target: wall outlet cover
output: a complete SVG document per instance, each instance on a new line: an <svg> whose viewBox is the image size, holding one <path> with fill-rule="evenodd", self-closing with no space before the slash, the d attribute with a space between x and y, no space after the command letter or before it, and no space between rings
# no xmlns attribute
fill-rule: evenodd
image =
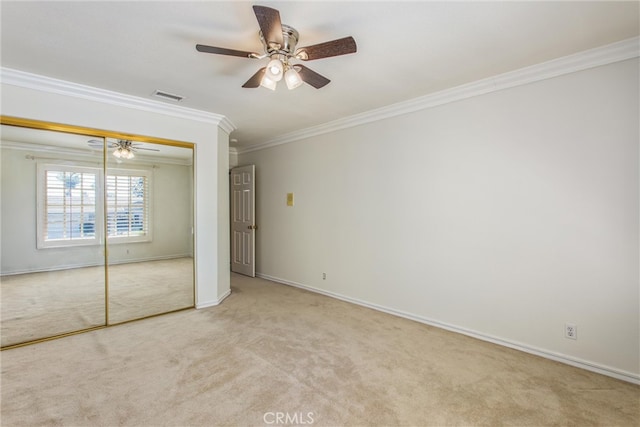
<svg viewBox="0 0 640 427"><path fill-rule="evenodd" d="M577 327L575 324L567 323L565 325L565 338L570 339L577 340Z"/></svg>

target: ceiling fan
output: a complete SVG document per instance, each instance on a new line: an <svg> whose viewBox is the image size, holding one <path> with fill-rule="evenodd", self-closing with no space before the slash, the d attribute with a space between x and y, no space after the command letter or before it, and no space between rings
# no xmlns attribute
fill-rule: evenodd
<svg viewBox="0 0 640 427"><path fill-rule="evenodd" d="M307 61L348 54L357 52L357 47L354 38L350 36L330 41L296 49L299 38L299 32L292 27L281 23L279 11L269 7L254 5L253 9L260 28L259 36L264 48L264 54L258 53L197 44L196 49L200 52L243 57L253 59L259 59L270 58L269 63L254 74L242 87L247 88L255 88L262 86L272 90L276 89L276 83L284 78L288 88L293 89L299 86L304 82L318 89L324 87L330 80L316 72L301 64L292 62L296 60Z"/></svg>
<svg viewBox="0 0 640 427"><path fill-rule="evenodd" d="M115 149L112 154L117 158L128 159L132 159L136 156L133 154L138 150L143 150L160 152L161 151L157 149L141 147L142 143L138 143L128 140L119 139L115 142L108 142L107 149ZM90 147L95 148L102 148L103 141L94 139L87 142Z"/></svg>

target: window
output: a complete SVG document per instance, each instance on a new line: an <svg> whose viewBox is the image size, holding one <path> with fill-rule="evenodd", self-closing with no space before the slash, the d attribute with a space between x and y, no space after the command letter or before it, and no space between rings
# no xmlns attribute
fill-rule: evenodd
<svg viewBox="0 0 640 427"><path fill-rule="evenodd" d="M38 235L37 248L43 248L99 244L103 242L104 231L104 204L106 199L106 232L111 243L151 241L150 215L150 188L151 172L143 170L111 170L106 177L106 198L102 190L102 170L94 167L82 167L57 164L38 164L38 219Z"/></svg>
<svg viewBox="0 0 640 427"><path fill-rule="evenodd" d="M145 171L118 171L118 175L108 175L106 179L107 203L107 230L109 238L129 238L128 241L148 240L149 232L149 174Z"/></svg>
<svg viewBox="0 0 640 427"><path fill-rule="evenodd" d="M39 191L38 216L38 248L74 245L86 245L99 243L99 238L95 224L97 208L99 199L99 169L93 168L58 165L46 165L38 164L38 187Z"/></svg>

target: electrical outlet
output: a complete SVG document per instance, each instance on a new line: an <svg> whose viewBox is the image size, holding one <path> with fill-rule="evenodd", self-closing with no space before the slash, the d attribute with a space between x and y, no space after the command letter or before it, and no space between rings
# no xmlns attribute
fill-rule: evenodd
<svg viewBox="0 0 640 427"><path fill-rule="evenodd" d="M322 275L322 279L325 280L326 280L326 273L323 272Z"/></svg>
<svg viewBox="0 0 640 427"><path fill-rule="evenodd" d="M565 338L570 339L577 340L577 326L574 324L566 323L565 326Z"/></svg>

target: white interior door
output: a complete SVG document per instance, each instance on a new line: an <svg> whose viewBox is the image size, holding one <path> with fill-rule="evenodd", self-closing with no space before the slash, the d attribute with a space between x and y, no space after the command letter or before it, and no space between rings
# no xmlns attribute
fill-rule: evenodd
<svg viewBox="0 0 640 427"><path fill-rule="evenodd" d="M231 170L230 187L232 209L231 216L232 220L231 229L232 251L231 260L231 271L254 277L255 277L255 231L257 227L255 223L255 165L236 167Z"/></svg>

